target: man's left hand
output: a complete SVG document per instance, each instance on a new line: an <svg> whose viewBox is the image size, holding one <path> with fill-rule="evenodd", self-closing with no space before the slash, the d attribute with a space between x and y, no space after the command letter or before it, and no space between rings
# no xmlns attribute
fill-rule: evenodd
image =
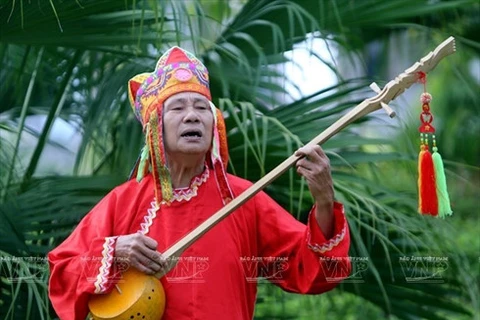
<svg viewBox="0 0 480 320"><path fill-rule="evenodd" d="M319 225L327 239L330 237L333 232L333 210L334 192L333 183L331 175L330 162L328 158L320 146L316 145L315 146L307 145L294 152L296 156L304 157L296 162L296 168L298 173L306 179L310 191L316 203L317 209L316 214L316 218Z"/></svg>

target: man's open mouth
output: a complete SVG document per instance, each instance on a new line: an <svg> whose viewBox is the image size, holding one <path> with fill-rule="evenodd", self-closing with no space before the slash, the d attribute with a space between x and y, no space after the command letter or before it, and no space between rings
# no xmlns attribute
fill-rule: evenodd
<svg viewBox="0 0 480 320"><path fill-rule="evenodd" d="M202 132L198 130L190 130L183 132L181 135L181 137L202 137Z"/></svg>

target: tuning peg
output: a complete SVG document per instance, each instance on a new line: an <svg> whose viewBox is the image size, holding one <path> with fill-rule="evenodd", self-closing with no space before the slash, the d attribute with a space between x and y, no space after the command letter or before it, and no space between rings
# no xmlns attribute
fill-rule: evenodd
<svg viewBox="0 0 480 320"><path fill-rule="evenodd" d="M396 112L384 102L380 102L381 106L391 119L392 118L396 116ZM378 85L374 82L370 84L370 87L373 91L377 93L377 94L381 92L381 90Z"/></svg>

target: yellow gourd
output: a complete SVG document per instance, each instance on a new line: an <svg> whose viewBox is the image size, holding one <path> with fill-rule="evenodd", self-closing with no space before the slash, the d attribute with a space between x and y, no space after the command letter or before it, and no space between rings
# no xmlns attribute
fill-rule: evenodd
<svg viewBox="0 0 480 320"><path fill-rule="evenodd" d="M163 315L165 308L165 293L162 284L155 276L147 275L139 271L134 268L130 268L122 274L122 277L111 292L92 296L88 303L91 316L94 320L124 320L131 319L160 320Z"/></svg>

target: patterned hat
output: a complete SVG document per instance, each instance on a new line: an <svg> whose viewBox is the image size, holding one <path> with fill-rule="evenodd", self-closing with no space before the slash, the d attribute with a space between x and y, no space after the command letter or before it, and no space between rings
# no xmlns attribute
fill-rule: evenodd
<svg viewBox="0 0 480 320"><path fill-rule="evenodd" d="M225 204L232 199L233 195L226 179L226 168L228 161L228 150L225 123L221 112L211 101L208 71L204 65L191 53L181 48L174 46L158 59L155 70L151 73L144 73L134 76L128 83L128 92L130 103L137 118L142 125L146 138L145 146L132 174L139 182L151 170L155 184L155 193L157 204L171 202L173 198L173 188L171 182L170 173L166 165L165 148L163 134L163 106L165 101L173 95L182 92L196 92L203 95L210 101L210 105L214 118L214 124L212 144L207 154L207 164L213 171Z"/></svg>
<svg viewBox="0 0 480 320"><path fill-rule="evenodd" d="M129 98L135 114L138 120L142 123L143 127L147 124L152 112L156 110L158 106L162 106L166 99L175 94L181 92L196 92L201 94L211 101L211 96L209 86L209 78L207 69L194 55L176 46L168 50L157 62L155 70L151 73L143 73L132 78L129 82Z"/></svg>

